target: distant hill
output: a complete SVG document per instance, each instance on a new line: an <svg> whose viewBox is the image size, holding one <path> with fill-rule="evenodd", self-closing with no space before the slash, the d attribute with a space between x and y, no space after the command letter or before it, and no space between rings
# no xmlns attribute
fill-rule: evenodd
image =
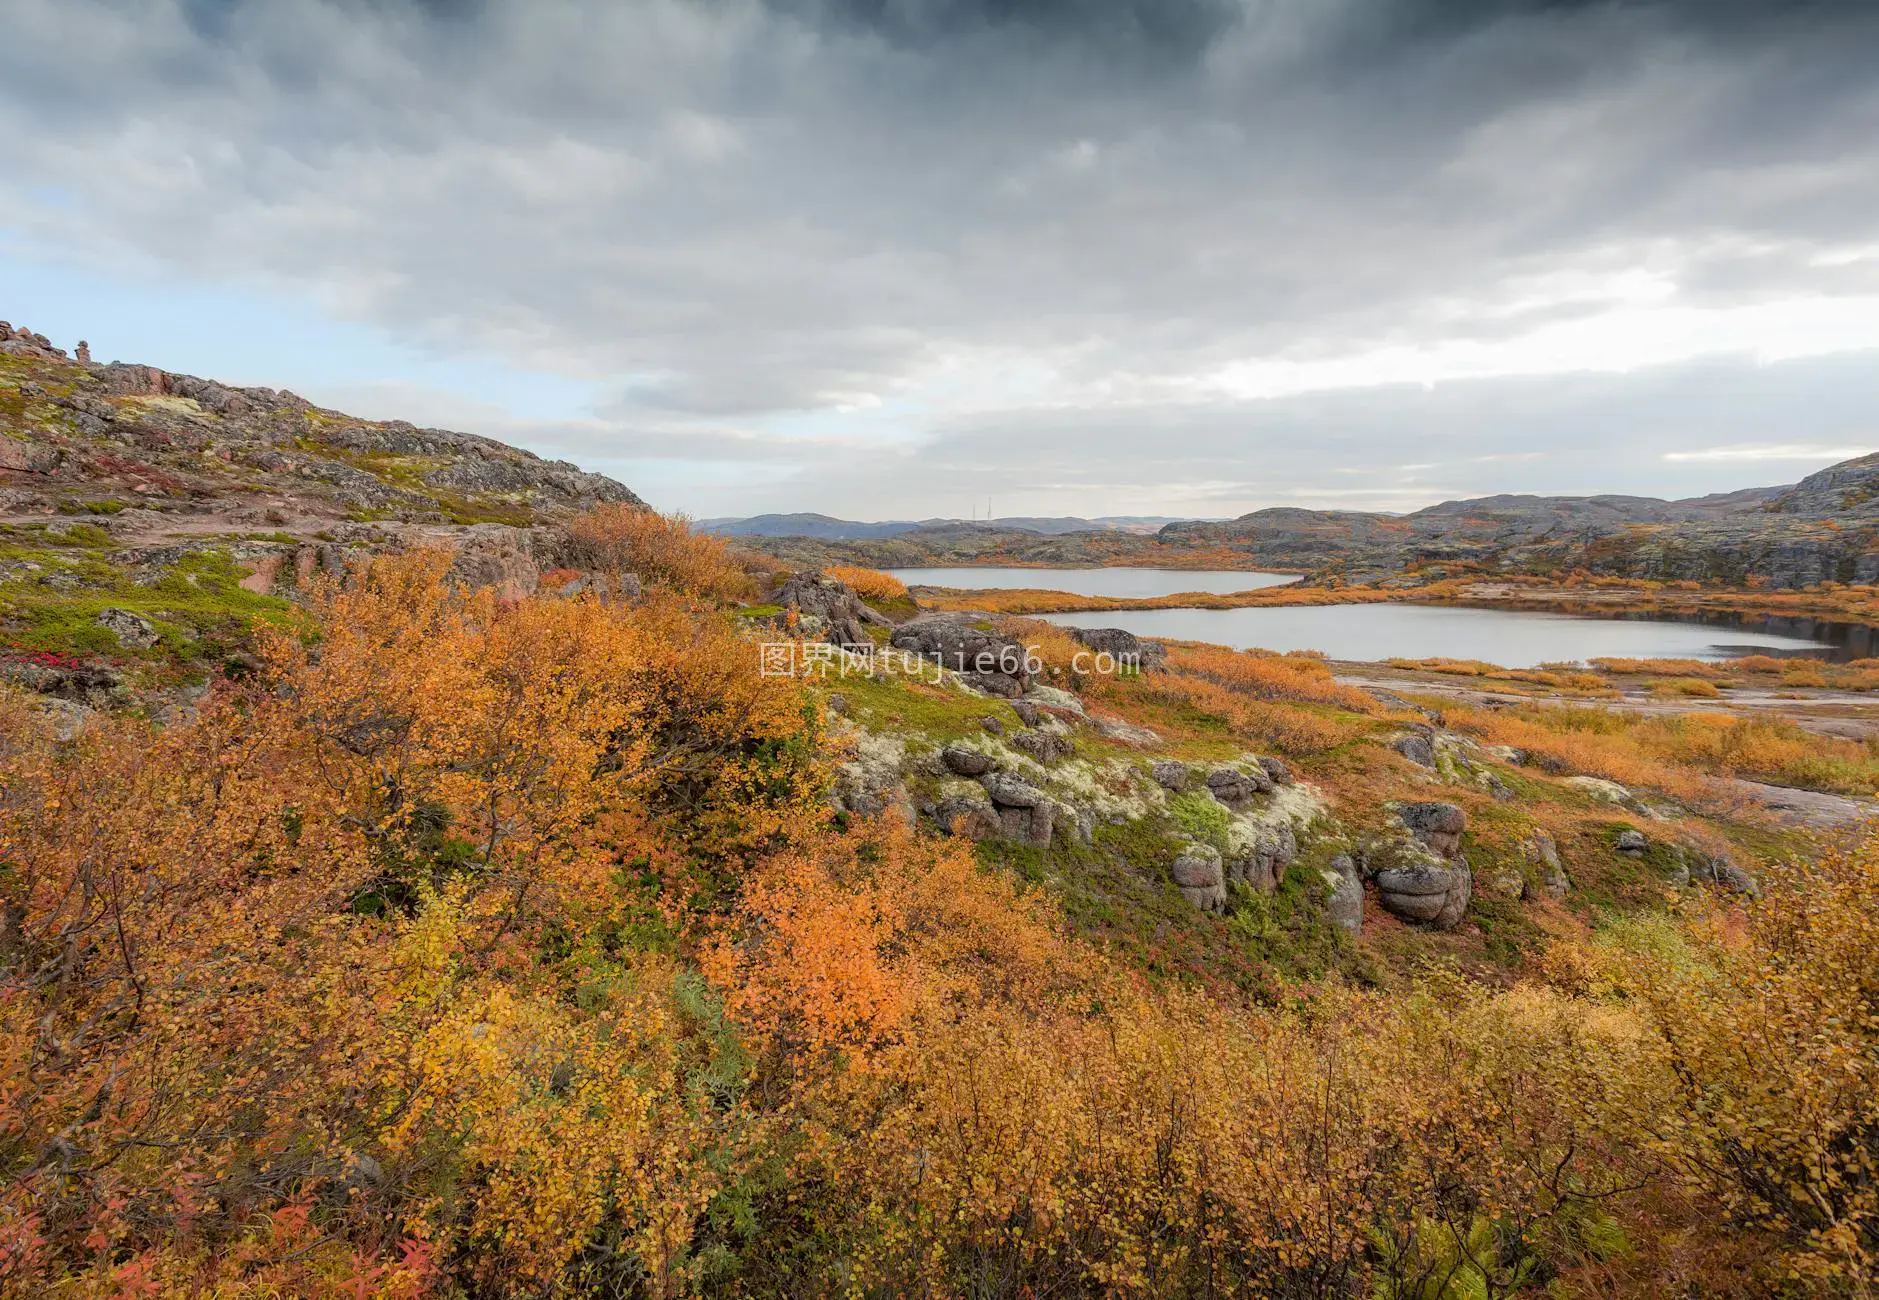
<svg viewBox="0 0 1879 1300"><path fill-rule="evenodd" d="M791 536L829 540L854 540L892 537L921 527L920 523L913 521L860 522L840 519L817 513L791 513L787 514L766 514L744 518L715 518L696 521L695 525L699 530L723 536Z"/></svg>
<svg viewBox="0 0 1879 1300"><path fill-rule="evenodd" d="M749 537L796 537L823 540L870 540L896 537L919 530L959 526L1031 533L1048 536L1080 532L1121 532L1149 534L1179 518L1164 516L1046 517L1002 517L990 520L970 521L953 519L897 520L869 522L846 520L816 513L791 513L705 519L695 524L700 530L724 536Z"/></svg>
<svg viewBox="0 0 1879 1300"><path fill-rule="evenodd" d="M1171 523L1156 534L1159 543L1183 548L1222 547L1246 554L1257 562L1373 581L1437 566L1529 573L1582 568L1595 573L1666 580L1762 581L1788 589L1828 581L1879 582L1879 452L1823 469L1793 485L1753 488L1675 501L1624 495L1568 496L1500 495L1444 502L1401 516L1329 511L1265 510L1220 523Z"/></svg>
<svg viewBox="0 0 1879 1300"><path fill-rule="evenodd" d="M1003 519L985 523L929 521L870 539L754 534L744 543L803 566L850 561L884 568L985 563L1243 568L1306 573L1314 578L1410 585L1447 575L1586 571L1635 578L1740 583L1753 579L1777 588L1799 588L1827 581L1879 583L1879 452L1823 469L1792 485L1755 487L1678 501L1618 494L1582 496L1496 495L1443 502L1406 514L1274 506L1227 520L1171 520L1149 536L1117 530L1115 521L1085 520L1087 530L1049 532Z"/></svg>

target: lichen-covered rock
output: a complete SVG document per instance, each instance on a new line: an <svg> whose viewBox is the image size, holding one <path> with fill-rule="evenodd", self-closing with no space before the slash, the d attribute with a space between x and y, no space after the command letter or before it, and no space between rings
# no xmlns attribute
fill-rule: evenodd
<svg viewBox="0 0 1879 1300"><path fill-rule="evenodd" d="M542 572L562 564L567 537L558 529L519 528L490 524L465 527L457 538L457 553L446 580L473 588L493 587L503 598L516 599L537 590ZM610 584L608 594L614 594Z"/></svg>
<svg viewBox="0 0 1879 1300"><path fill-rule="evenodd" d="M1430 803L1406 805L1396 811L1404 832L1366 850L1364 868L1376 884L1380 906L1399 918L1439 929L1452 929L1461 922L1473 893L1472 871L1458 847L1466 823L1465 812L1451 804Z"/></svg>
<svg viewBox="0 0 1879 1300"><path fill-rule="evenodd" d="M1468 869L1463 865L1423 865L1394 867L1378 872L1375 878L1381 906L1402 919L1425 924L1437 929L1452 929L1463 919L1471 894L1471 879Z"/></svg>
<svg viewBox="0 0 1879 1300"><path fill-rule="evenodd" d="M1256 766L1251 771L1230 767L1220 767L1209 772L1205 779L1206 788L1222 804L1237 809L1250 805L1259 795L1271 793L1275 787L1270 777Z"/></svg>
<svg viewBox="0 0 1879 1300"><path fill-rule="evenodd" d="M1642 832L1635 829L1626 829L1619 832L1614 842L1618 852L1632 856L1642 856L1648 846L1648 839Z"/></svg>
<svg viewBox="0 0 1879 1300"><path fill-rule="evenodd" d="M1052 806L1053 830L1061 832L1079 844L1087 846L1093 842L1096 821L1095 812L1091 809L1062 801L1054 800Z"/></svg>
<svg viewBox="0 0 1879 1300"><path fill-rule="evenodd" d="M1262 769L1275 786L1285 786L1293 784L1296 779L1289 766L1281 759L1274 757L1260 757L1257 761Z"/></svg>
<svg viewBox="0 0 1879 1300"><path fill-rule="evenodd" d="M1156 642L1144 641L1135 634L1119 628L1072 628L1072 636L1092 653L1092 671L1109 672L1132 669L1145 671L1161 667L1166 657L1165 647ZM1096 661L1095 656L1109 655L1109 662Z"/></svg>
<svg viewBox="0 0 1879 1300"><path fill-rule="evenodd" d="M1328 893L1327 908L1332 925L1353 934L1361 930L1364 916L1364 892L1361 877L1353 858L1348 854L1340 854L1332 859L1326 872Z"/></svg>
<svg viewBox="0 0 1879 1300"><path fill-rule="evenodd" d="M940 753L940 760L949 771L964 777L978 777L991 771L995 765L994 757L982 751L958 743L943 748Z"/></svg>
<svg viewBox="0 0 1879 1300"><path fill-rule="evenodd" d="M998 807L997 812L1003 837L1035 848L1049 847L1055 825L1057 803L1045 797L1032 807Z"/></svg>
<svg viewBox="0 0 1879 1300"><path fill-rule="evenodd" d="M1151 748L1161 744L1161 736L1152 729L1127 722L1121 719L1102 715L1090 715L1089 722L1103 737L1141 748Z"/></svg>
<svg viewBox="0 0 1879 1300"><path fill-rule="evenodd" d="M1460 851L1461 837L1467 826L1466 812L1457 805L1440 802L1416 802L1402 805L1396 809L1396 817L1406 829L1421 842L1444 858L1452 857Z"/></svg>
<svg viewBox="0 0 1879 1300"><path fill-rule="evenodd" d="M1537 893L1555 899L1563 897L1570 889L1570 880L1564 870L1555 839L1547 830L1536 828L1522 841L1521 850L1523 856L1538 879L1537 887L1529 881L1522 894L1530 900Z"/></svg>
<svg viewBox="0 0 1879 1300"><path fill-rule="evenodd" d="M1754 896L1759 894L1759 883L1753 875L1739 866L1726 852L1693 852L1694 861L1691 867L1691 876L1696 882Z"/></svg>
<svg viewBox="0 0 1879 1300"><path fill-rule="evenodd" d="M1043 710L1056 713L1070 720L1082 720L1088 716L1084 702L1071 692L1059 688L1041 684L1033 684L1026 690L1024 702ZM1028 725L1036 725L1035 721L1026 720Z"/></svg>
<svg viewBox="0 0 1879 1300"><path fill-rule="evenodd" d="M160 637L155 625L141 616L123 609L114 607L105 609L97 615L95 621L115 636L120 645L128 649L146 649L156 644Z"/></svg>
<svg viewBox="0 0 1879 1300"><path fill-rule="evenodd" d="M996 839L1003 835L1004 828L998 812L984 796L951 795L939 802L933 812L934 821L944 830L976 841Z"/></svg>
<svg viewBox="0 0 1879 1300"><path fill-rule="evenodd" d="M1436 768L1436 757L1433 743L1427 735L1415 733L1397 738L1390 746L1405 758L1419 766L1432 770Z"/></svg>
<svg viewBox="0 0 1879 1300"><path fill-rule="evenodd" d="M874 733L845 725L839 734L851 741L852 746L847 760L836 769L833 795L838 806L857 814L871 816L892 809L912 822L913 808L907 794L903 776L906 766L905 743L898 738Z"/></svg>
<svg viewBox="0 0 1879 1300"><path fill-rule="evenodd" d="M1229 880L1240 881L1262 892L1270 892L1276 889L1287 868L1298 856L1299 848L1296 829L1291 822L1280 821L1259 827L1251 834L1251 842L1226 860L1225 866Z"/></svg>
<svg viewBox="0 0 1879 1300"><path fill-rule="evenodd" d="M1029 729L1011 735L1009 742L1011 746L1042 764L1053 764L1070 756L1074 748L1069 737L1060 731Z"/></svg>
<svg viewBox="0 0 1879 1300"><path fill-rule="evenodd" d="M844 646L867 646L872 644L863 628L869 624L884 625L887 620L864 604L856 593L844 583L817 572L799 572L786 579L772 596L773 603L797 611L799 619L805 616L821 619L825 639L833 644Z"/></svg>
<svg viewBox="0 0 1879 1300"><path fill-rule="evenodd" d="M1188 902L1199 908L1212 911L1224 910L1228 898L1219 851L1210 845L1195 843L1184 847L1173 863L1171 873L1178 888Z"/></svg>
<svg viewBox="0 0 1879 1300"><path fill-rule="evenodd" d="M1027 647L1002 633L975 625L979 621L968 615L944 613L919 616L896 628L891 635L891 645L956 673L968 684L992 694L1013 698L1023 695L1033 682Z"/></svg>
<svg viewBox="0 0 1879 1300"><path fill-rule="evenodd" d="M1154 781L1163 788L1178 793L1186 788L1191 778L1191 772L1188 765L1178 760L1168 759L1154 762L1150 770Z"/></svg>
<svg viewBox="0 0 1879 1300"><path fill-rule="evenodd" d="M980 777L980 783L994 804L1002 808L1032 808L1048 800L1043 791L1012 774L1001 772L989 772Z"/></svg>

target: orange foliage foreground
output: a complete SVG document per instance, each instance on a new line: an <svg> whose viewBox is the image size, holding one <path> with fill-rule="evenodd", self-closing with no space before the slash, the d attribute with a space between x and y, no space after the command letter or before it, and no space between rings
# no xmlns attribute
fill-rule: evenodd
<svg viewBox="0 0 1879 1300"><path fill-rule="evenodd" d="M1774 1282L1851 1294L1875 1264L1879 917L1872 845L1773 877L1758 904L1556 951L1553 984L1494 991L1442 976L1389 994L1330 988L1286 1011L1250 1011L1152 987L1067 937L1051 908L944 842L881 823L838 829L820 809L829 749L795 685L757 676L749 647L715 613L658 598L637 607L450 593L440 555L386 560L315 596L302 637L274 636L253 679L219 688L196 721L161 732L116 719L59 743L19 696L0 696L0 1283L9 1295L1081 1294L1437 1297L1517 1292L1761 1294ZM1330 690L1309 668L1193 660L1190 674L1268 676L1276 700Z"/></svg>
<svg viewBox="0 0 1879 1300"><path fill-rule="evenodd" d="M823 570L829 577L846 584L865 600L886 601L905 600L909 598L908 589L900 580L887 573L856 566L830 565Z"/></svg>
<svg viewBox="0 0 1879 1300"><path fill-rule="evenodd" d="M586 567L614 575L630 572L643 582L722 601L749 594L751 585L733 555L728 543L712 534L693 532L685 516L666 516L641 506L610 502L574 519L570 529L575 555Z"/></svg>

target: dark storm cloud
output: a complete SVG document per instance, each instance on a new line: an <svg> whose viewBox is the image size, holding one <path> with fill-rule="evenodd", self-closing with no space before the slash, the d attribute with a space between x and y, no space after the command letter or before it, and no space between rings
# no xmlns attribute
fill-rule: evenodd
<svg viewBox="0 0 1879 1300"><path fill-rule="evenodd" d="M1039 480L1077 481L1080 425L1223 411L1250 444L1283 442L1305 408L1257 399L1421 374L1530 374L1573 365L1587 333L1636 334L1642 358L1861 344L1857 320L1731 316L1785 303L1872 298L1879 240L1879 5L1678 0L1553 3L1461 0L488 0L8 0L0 58L0 200L17 235L90 262L150 261L193 279L265 283L425 347L598 381L615 395L595 417L637 447L734 464L760 443L772 465L809 421L828 447L887 434L896 449L966 436L979 420L1022 431ZM1456 397L1449 419L1516 442L1520 428ZM1190 480L1208 480L1213 447L1192 452ZM1695 338L1687 353L1658 346L1663 329Z"/></svg>

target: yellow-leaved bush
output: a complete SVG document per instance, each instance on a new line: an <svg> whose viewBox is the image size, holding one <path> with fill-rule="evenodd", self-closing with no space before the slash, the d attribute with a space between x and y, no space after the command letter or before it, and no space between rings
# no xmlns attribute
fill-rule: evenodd
<svg viewBox="0 0 1879 1300"><path fill-rule="evenodd" d="M1559 945L1546 983L1492 988L1440 969L1386 991L1323 985L1270 1010L1157 984L1069 934L1046 893L980 867L967 846L884 819L835 819L823 800L833 755L802 687L757 673L754 648L680 582L631 606L584 597L506 602L446 586L447 555L381 558L311 596L304 626L266 639L261 670L213 691L194 720L162 729L104 718L61 742L21 695L0 695L0 1285L12 1295L1192 1295L1458 1297L1521 1293L1762 1295L1772 1286L1856 1295L1874 1262L1875 850L1870 844L1771 873L1761 899L1694 909L1690 922ZM1318 666L1191 653L1172 675L1181 695L1257 687L1259 709L1325 710L1347 702Z"/></svg>

